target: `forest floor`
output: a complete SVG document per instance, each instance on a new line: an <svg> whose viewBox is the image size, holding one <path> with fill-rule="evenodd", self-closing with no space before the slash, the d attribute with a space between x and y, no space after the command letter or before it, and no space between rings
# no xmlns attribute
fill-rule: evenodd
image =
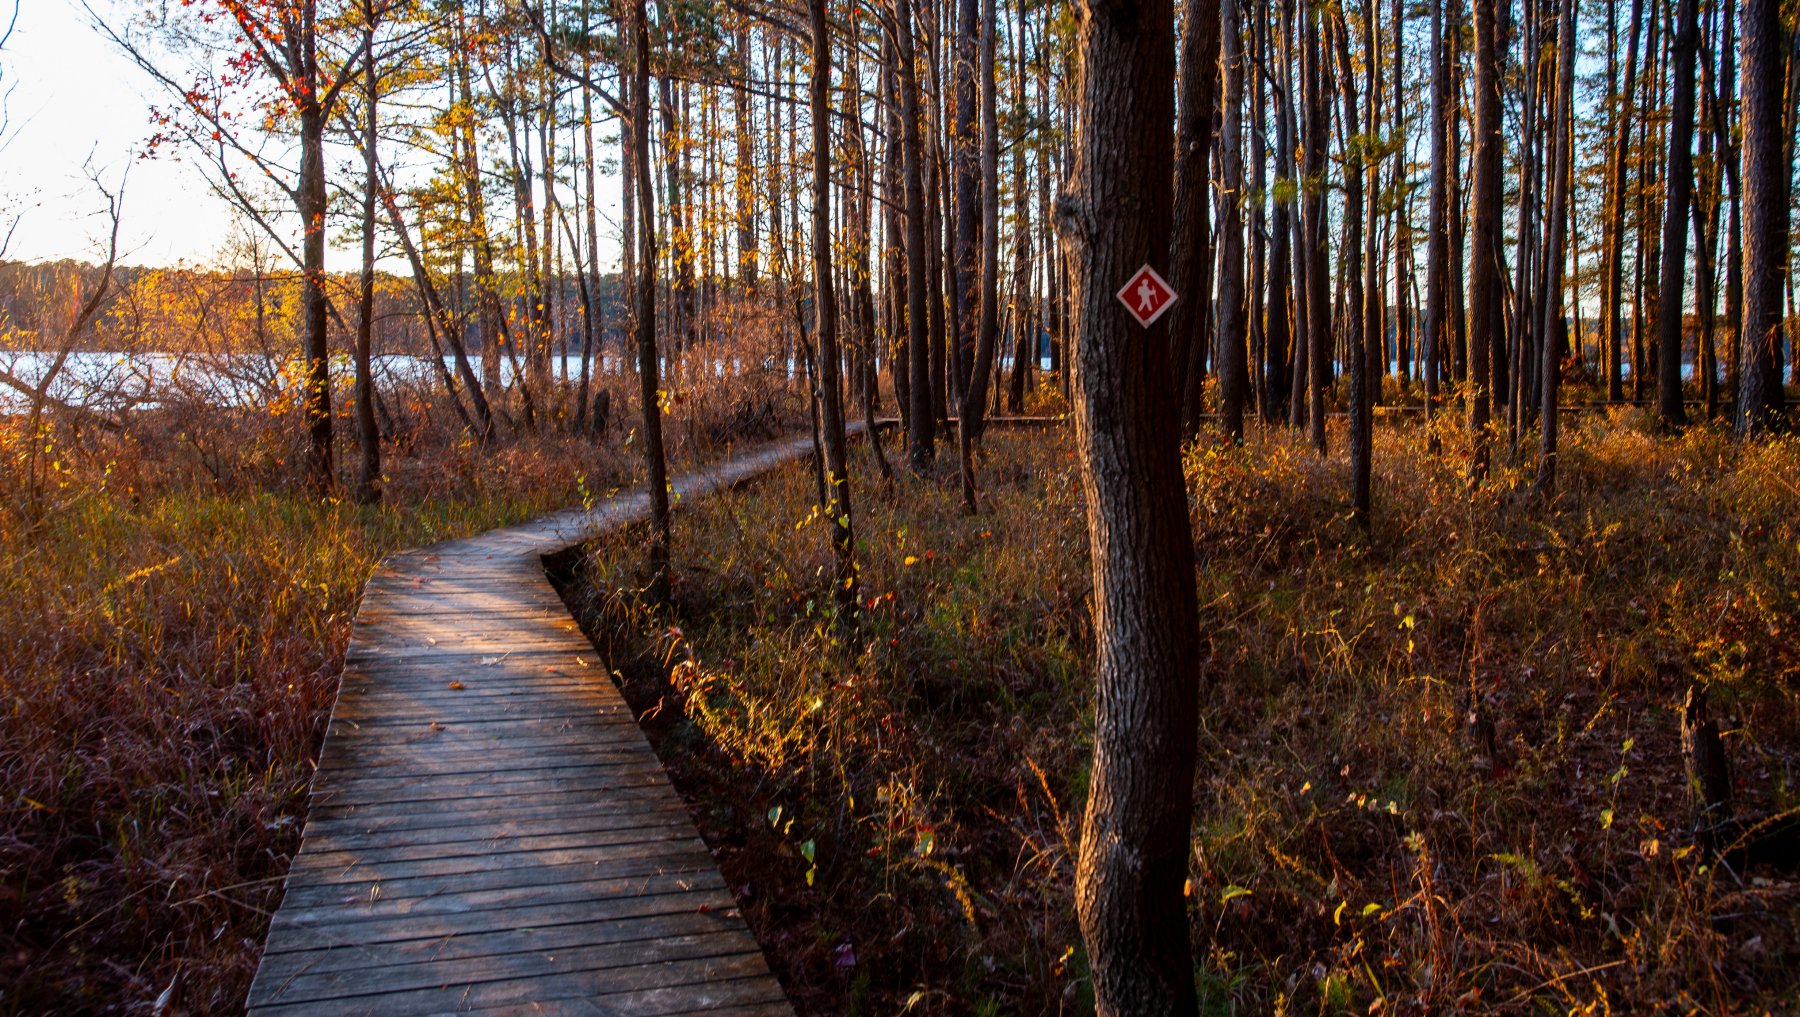
<svg viewBox="0 0 1800 1017"><path fill-rule="evenodd" d="M1558 496L1547 505L1529 492L1535 457L1499 454L1492 479L1472 494L1461 472L1468 436L1452 423L1434 456L1417 424L1376 431L1374 529L1361 534L1346 517L1347 466L1284 430L1255 434L1241 450L1203 442L1186 456L1201 608L1203 712L1188 895L1204 1014L1800 1013L1800 885L1793 862L1726 865L1695 844L1683 767L1679 712L1690 684L1705 685L1724 729L1740 817L1793 816L1800 792L1800 440L1741 446L1712 426L1664 440L1633 410L1568 421ZM828 525L815 510L815 475L801 465L678 514L674 608L638 606L639 538L612 534L582 557L568 593L619 674L801 1014L1079 1014L1092 1009L1070 895L1090 748L1093 636L1082 498L1068 431L991 431L981 455L984 511L963 516L949 448L931 475L872 485L864 451L855 449L860 622L846 633L830 615ZM1472 696L1491 727L1469 723Z"/></svg>

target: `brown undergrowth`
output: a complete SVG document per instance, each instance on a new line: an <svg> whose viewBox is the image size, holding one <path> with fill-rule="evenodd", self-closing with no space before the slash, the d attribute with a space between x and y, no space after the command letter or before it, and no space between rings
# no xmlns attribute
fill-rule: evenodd
<svg viewBox="0 0 1800 1017"><path fill-rule="evenodd" d="M1800 441L1741 446L1708 427L1663 440L1630 413L1573 419L1564 438L1561 492L1548 505L1530 493L1533 457L1498 454L1493 476L1472 493L1461 473L1469 438L1450 424L1434 457L1419 425L1377 431L1375 528L1362 535L1345 515L1348 468L1282 431L1254 435L1243 450L1201 445L1187 455L1204 639L1202 748L1189 887L1204 1013L1752 1014L1800 1011L1800 881L1783 865L1725 866L1694 845L1677 726L1687 684L1704 682L1724 723L1741 816L1781 816L1800 806L1800 590ZM830 557L808 467L690 507L677 521L678 583L672 612L636 606L636 537L616 534L590 550L580 576L586 616L698 816L770 957L803 1013L1083 1013L1091 1008L1071 905L1072 860L1088 762L1092 641L1082 504L1066 432L993 433L983 450L984 513L960 516L953 470L855 490L862 618L846 631L828 614Z"/></svg>
<svg viewBox="0 0 1800 1017"><path fill-rule="evenodd" d="M488 447L478 446L431 393L388 393L384 503L377 509L309 495L300 481L299 419L293 405L237 410L180 404L107 421L85 414L53 414L31 435L22 416L0 422L0 758L0 1014L215 1014L240 1012L305 816L306 796L363 582L383 554L467 534L606 495L639 475L631 377L605 379L614 390L613 423L604 435L507 430ZM671 385L671 466L683 469L728 447L799 426L799 395L764 378L736 377L689 387L678 375ZM354 462L354 446L340 440L339 459ZM338 434L353 432L345 411Z"/></svg>

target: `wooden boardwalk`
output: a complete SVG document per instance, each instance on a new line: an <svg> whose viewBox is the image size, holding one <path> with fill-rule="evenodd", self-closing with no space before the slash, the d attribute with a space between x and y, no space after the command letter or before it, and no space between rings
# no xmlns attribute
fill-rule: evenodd
<svg viewBox="0 0 1800 1017"><path fill-rule="evenodd" d="M640 492L510 528L389 557L367 583L312 791L310 816L247 1003L251 1015L389 1016L461 1013L500 1015L792 1015L792 1011L676 792L601 661L547 580L540 560L601 530L648 518L648 498ZM672 483L684 501L742 481L811 452L805 438L768 446Z"/></svg>

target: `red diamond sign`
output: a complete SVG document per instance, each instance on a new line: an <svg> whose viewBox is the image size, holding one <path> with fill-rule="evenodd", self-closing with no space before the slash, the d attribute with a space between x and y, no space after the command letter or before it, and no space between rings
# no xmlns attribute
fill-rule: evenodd
<svg viewBox="0 0 1800 1017"><path fill-rule="evenodd" d="M1148 328L1165 313L1178 297L1175 291L1153 268L1146 264L1115 294L1142 327Z"/></svg>

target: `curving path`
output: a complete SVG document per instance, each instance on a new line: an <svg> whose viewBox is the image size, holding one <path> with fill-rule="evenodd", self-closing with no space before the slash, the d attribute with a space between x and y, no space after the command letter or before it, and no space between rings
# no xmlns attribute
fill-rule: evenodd
<svg viewBox="0 0 1800 1017"><path fill-rule="evenodd" d="M599 532L649 517L648 497L639 492L517 526L390 556L367 583L311 794L310 815L247 1002L253 1016L385 1017L459 1013L502 1015L792 1015L790 1007L681 801L609 675L544 575L542 559ZM810 438L796 438L758 449L672 482L682 501L736 484L811 453Z"/></svg>

